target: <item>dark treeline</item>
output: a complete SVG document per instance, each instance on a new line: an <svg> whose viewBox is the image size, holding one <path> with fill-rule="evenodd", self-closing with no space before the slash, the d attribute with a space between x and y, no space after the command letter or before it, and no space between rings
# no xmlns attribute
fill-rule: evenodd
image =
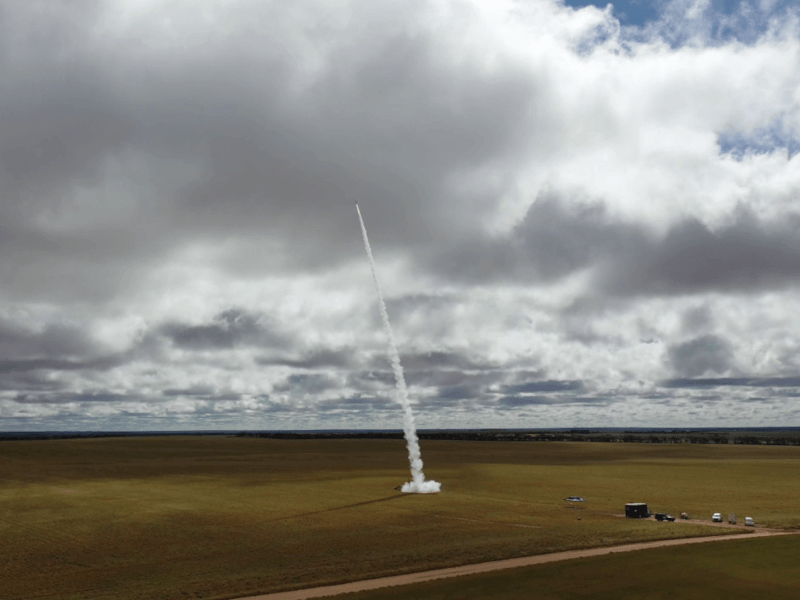
<svg viewBox="0 0 800 600"><path fill-rule="evenodd" d="M238 433L234 431L144 431L140 432L120 431L65 431L63 432L0 432L0 441L21 441L75 439L119 437L187 436L230 436Z"/></svg>
<svg viewBox="0 0 800 600"><path fill-rule="evenodd" d="M420 440L485 441L544 442L561 442L565 441L582 442L679 444L730 444L800 446L800 428L782 429L765 428L753 430L655 430L617 431L581 429L549 431L483 430L418 430ZM402 431L234 431L215 431L93 432L0 432L0 441L21 441L120 437L171 436L228 436L294 440L359 439L403 439Z"/></svg>
<svg viewBox="0 0 800 600"><path fill-rule="evenodd" d="M593 432L589 430L579 430L555 432L524 432L498 430L494 431L418 431L418 437L422 440L490 441L541 442L562 441L636 443L738 444L757 445L779 445L800 446L800 431L734 432L691 432L687 431L673 432ZM277 439L316 439L403 439L403 432L243 432L236 435L243 437L255 437Z"/></svg>

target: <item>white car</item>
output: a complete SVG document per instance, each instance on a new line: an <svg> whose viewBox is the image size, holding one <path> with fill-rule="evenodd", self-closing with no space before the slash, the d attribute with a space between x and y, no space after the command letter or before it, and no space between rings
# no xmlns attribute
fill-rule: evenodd
<svg viewBox="0 0 800 600"><path fill-rule="evenodd" d="M716 512L718 513L713 513L712 518L712 522L722 522L722 517L721 513L720 513Z"/></svg>
<svg viewBox="0 0 800 600"><path fill-rule="evenodd" d="M745 525L755 527L755 523L752 517L745 517Z"/></svg>

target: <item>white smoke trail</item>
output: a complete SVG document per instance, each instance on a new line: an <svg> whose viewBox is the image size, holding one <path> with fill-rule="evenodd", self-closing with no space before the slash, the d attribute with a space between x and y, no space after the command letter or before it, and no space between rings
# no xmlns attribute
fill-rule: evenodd
<svg viewBox="0 0 800 600"><path fill-rule="evenodd" d="M414 417L408 396L408 392L400 359L396 346L386 307L378 281L374 261L365 226L358 204L356 203L365 249L368 256L377 293L384 329L388 339L388 351L396 381L396 397L403 409L404 417L404 436L407 443L412 481L406 483L402 486L401 491L411 493L434 493L440 491L441 483L430 480L426 481L423 471L423 466Z"/></svg>

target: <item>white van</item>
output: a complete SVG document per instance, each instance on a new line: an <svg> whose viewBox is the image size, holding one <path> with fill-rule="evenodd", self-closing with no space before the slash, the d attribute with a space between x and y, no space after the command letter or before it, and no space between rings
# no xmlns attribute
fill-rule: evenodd
<svg viewBox="0 0 800 600"><path fill-rule="evenodd" d="M713 513L712 518L712 522L722 522L722 517L721 513L717 512L718 513Z"/></svg>
<svg viewBox="0 0 800 600"><path fill-rule="evenodd" d="M745 517L745 525L755 527L755 523L753 519L754 518L747 516L749 517Z"/></svg>

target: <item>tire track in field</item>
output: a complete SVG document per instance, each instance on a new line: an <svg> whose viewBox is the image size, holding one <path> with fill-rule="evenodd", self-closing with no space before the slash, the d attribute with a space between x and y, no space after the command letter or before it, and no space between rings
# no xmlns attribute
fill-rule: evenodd
<svg viewBox="0 0 800 600"><path fill-rule="evenodd" d="M684 538L634 543L616 546L558 552L461 566L353 582L344 584L239 598L239 600L303 600L315 598L328 597L357 592L424 582L439 579L494 571L574 559L672 546L748 539L785 535L796 535L800 532L792 532L769 530L763 530L740 534L691 538Z"/></svg>
<svg viewBox="0 0 800 600"><path fill-rule="evenodd" d="M476 519L429 513L430 516L441 518L458 520L486 524L516 527L536 529L540 529L542 527L540 526L511 523L500 521L495 521Z"/></svg>
<svg viewBox="0 0 800 600"><path fill-rule="evenodd" d="M304 513L289 515L260 521L255 525L260 525L266 523L270 523L305 517L358 507L372 504L386 502L410 496L407 494L396 494L387 497L350 504Z"/></svg>

